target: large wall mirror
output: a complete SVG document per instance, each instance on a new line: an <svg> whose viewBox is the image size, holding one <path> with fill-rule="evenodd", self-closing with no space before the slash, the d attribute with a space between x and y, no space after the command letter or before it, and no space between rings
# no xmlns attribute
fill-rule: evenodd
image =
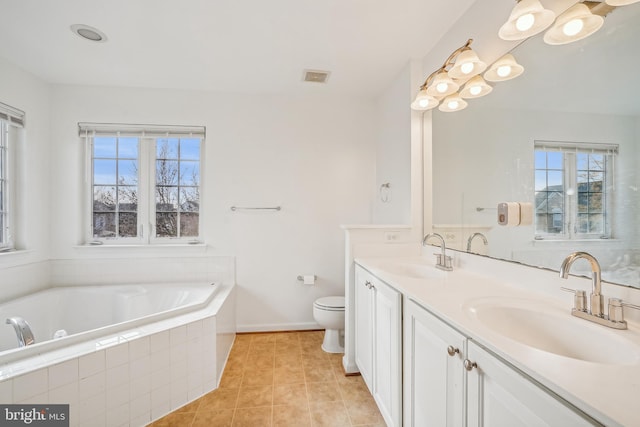
<svg viewBox="0 0 640 427"><path fill-rule="evenodd" d="M489 96L470 101L467 109L452 114L433 110L433 229L445 236L448 247L501 259L558 270L565 256L576 250L591 252L601 263L604 281L640 288L640 3L615 9L605 17L605 23L598 32L583 40L562 46L551 46L544 43L541 34L526 40L512 52L526 70L518 79L500 83ZM533 204L533 224L512 227L497 225L497 207L499 202L527 202ZM588 265L574 267L588 270Z"/></svg>

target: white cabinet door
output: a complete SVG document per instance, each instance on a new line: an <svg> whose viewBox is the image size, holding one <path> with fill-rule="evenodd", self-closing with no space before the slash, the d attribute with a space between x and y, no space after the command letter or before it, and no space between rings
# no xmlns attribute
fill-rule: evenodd
<svg viewBox="0 0 640 427"><path fill-rule="evenodd" d="M471 341L468 345L468 360L477 364L468 373L468 427L496 427L543 426L556 427L591 426L599 424L551 395Z"/></svg>
<svg viewBox="0 0 640 427"><path fill-rule="evenodd" d="M372 277L368 272L357 266L355 273L355 355L356 363L362 376L370 391L373 393L372 370L373 372L373 332L374 328L373 319L374 292L372 288Z"/></svg>
<svg viewBox="0 0 640 427"><path fill-rule="evenodd" d="M436 426L441 427L464 427L465 405L465 396L463 359L466 352L466 337L456 331L411 300L405 300L404 309L404 425L410 427Z"/></svg>
<svg viewBox="0 0 640 427"><path fill-rule="evenodd" d="M372 284L375 295L374 310L374 372L373 377L374 381L373 394L382 415L388 426L402 427L402 361L401 357L402 335L402 301L401 294L397 291L379 280L374 280Z"/></svg>

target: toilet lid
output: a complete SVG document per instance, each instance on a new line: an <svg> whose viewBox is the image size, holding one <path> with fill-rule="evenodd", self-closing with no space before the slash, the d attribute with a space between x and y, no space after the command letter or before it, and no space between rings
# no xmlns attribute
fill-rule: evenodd
<svg viewBox="0 0 640 427"><path fill-rule="evenodd" d="M342 296L329 296L327 297L323 297L316 300L315 303L316 306L321 307L332 309L344 309L345 305L345 298Z"/></svg>

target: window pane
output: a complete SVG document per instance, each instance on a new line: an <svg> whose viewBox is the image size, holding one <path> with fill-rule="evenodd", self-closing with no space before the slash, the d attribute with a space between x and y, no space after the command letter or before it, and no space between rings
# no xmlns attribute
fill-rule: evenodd
<svg viewBox="0 0 640 427"><path fill-rule="evenodd" d="M590 154L589 157L589 169L593 171L603 171L605 168L604 158L605 158L603 154Z"/></svg>
<svg viewBox="0 0 640 427"><path fill-rule="evenodd" d="M548 164L547 168L550 169L557 169L559 170L563 169L563 153L559 152L547 152L547 160Z"/></svg>
<svg viewBox="0 0 640 427"><path fill-rule="evenodd" d="M536 150L535 153L535 168L538 169L546 169L546 152L544 151L540 151Z"/></svg>
<svg viewBox="0 0 640 427"><path fill-rule="evenodd" d="M118 233L120 237L137 237L137 214L130 212L126 212L124 213L119 213L119 224Z"/></svg>
<svg viewBox="0 0 640 427"><path fill-rule="evenodd" d="M199 162L189 161L180 161L180 185L193 186L199 185L200 177L200 173Z"/></svg>
<svg viewBox="0 0 640 427"><path fill-rule="evenodd" d="M178 187L156 187L156 212L173 212L177 211L178 207Z"/></svg>
<svg viewBox="0 0 640 427"><path fill-rule="evenodd" d="M178 163L177 161L169 160L157 160L156 165L156 185L178 185L178 173L179 175Z"/></svg>
<svg viewBox="0 0 640 427"><path fill-rule="evenodd" d="M116 158L116 137L95 137L93 141L94 151L93 157L100 158Z"/></svg>
<svg viewBox="0 0 640 427"><path fill-rule="evenodd" d="M180 232L181 236L190 237L198 236L198 229L199 213L181 213L180 218Z"/></svg>
<svg viewBox="0 0 640 427"><path fill-rule="evenodd" d="M133 186L119 186L118 189L118 195L119 211L122 212L126 211L133 212L137 212L138 196L137 191L137 187Z"/></svg>
<svg viewBox="0 0 640 427"><path fill-rule="evenodd" d="M197 188L189 187L182 187L180 194L180 208L182 212L199 212L199 192Z"/></svg>
<svg viewBox="0 0 640 427"><path fill-rule="evenodd" d="M588 202L589 198L589 194L585 192L579 192L578 195L578 212L582 213L586 213L590 210L588 209L589 205Z"/></svg>
<svg viewBox="0 0 640 427"><path fill-rule="evenodd" d="M537 192L535 195L535 209L537 214L545 214L547 213L548 201L548 193L546 192Z"/></svg>
<svg viewBox="0 0 640 427"><path fill-rule="evenodd" d="M589 217L589 232L592 233L603 233L604 231L604 218L602 214L590 214Z"/></svg>
<svg viewBox="0 0 640 427"><path fill-rule="evenodd" d="M547 180L546 170L536 170L535 173L535 191L542 191L547 189L547 185L546 178Z"/></svg>
<svg viewBox="0 0 640 427"><path fill-rule="evenodd" d="M177 213L157 212L156 215L156 236L161 237L177 237Z"/></svg>
<svg viewBox="0 0 640 427"><path fill-rule="evenodd" d="M577 217L576 229L577 233L587 233L589 228L588 214L579 214Z"/></svg>
<svg viewBox="0 0 640 427"><path fill-rule="evenodd" d="M588 170L589 163L588 158L590 156L586 153L577 153L576 157L577 167L578 170Z"/></svg>
<svg viewBox="0 0 640 427"><path fill-rule="evenodd" d="M94 160L94 184L99 185L104 185L109 184L116 185L116 160Z"/></svg>
<svg viewBox="0 0 640 427"><path fill-rule="evenodd" d="M118 158L138 159L138 138L132 137L122 137L118 139Z"/></svg>
<svg viewBox="0 0 640 427"><path fill-rule="evenodd" d="M118 184L123 185L136 185L138 181L138 164L136 160L118 160Z"/></svg>
<svg viewBox="0 0 640 427"><path fill-rule="evenodd" d="M563 193L557 192L550 192L548 198L548 204L547 211L554 213L564 213L564 198Z"/></svg>
<svg viewBox="0 0 640 427"><path fill-rule="evenodd" d="M156 157L159 159L178 159L178 152L179 140L176 138L158 138L156 141Z"/></svg>
<svg viewBox="0 0 640 427"><path fill-rule="evenodd" d="M193 139L187 138L180 140L180 158L186 160L200 160L200 139Z"/></svg>
<svg viewBox="0 0 640 427"><path fill-rule="evenodd" d="M560 191L564 190L563 189L563 172L561 171L548 171L548 184L549 190Z"/></svg>
<svg viewBox="0 0 640 427"><path fill-rule="evenodd" d="M111 186L94 186L94 190L93 209L94 212L112 212L116 210L116 188Z"/></svg>
<svg viewBox="0 0 640 427"><path fill-rule="evenodd" d="M593 214L596 213L600 213L604 212L602 200L602 194L600 193L590 193L588 198L589 204L589 212Z"/></svg>
<svg viewBox="0 0 640 427"><path fill-rule="evenodd" d="M93 213L93 233L94 237L101 238L115 237L116 233L115 231L116 229L115 223L116 213Z"/></svg>
<svg viewBox="0 0 640 427"><path fill-rule="evenodd" d="M589 175L589 180L590 184L589 187L589 191L594 192L601 192L603 188L604 177L604 173L602 172L591 172Z"/></svg>

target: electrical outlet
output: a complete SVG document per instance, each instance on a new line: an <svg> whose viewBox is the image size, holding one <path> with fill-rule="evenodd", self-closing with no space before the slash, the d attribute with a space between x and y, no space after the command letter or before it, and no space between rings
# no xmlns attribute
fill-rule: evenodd
<svg viewBox="0 0 640 427"><path fill-rule="evenodd" d="M447 232L444 237L445 239L445 241L449 241L449 242L457 240L457 237L455 233L451 232Z"/></svg>
<svg viewBox="0 0 640 427"><path fill-rule="evenodd" d="M385 231L384 236L385 241L397 241L399 236L397 232L386 232Z"/></svg>

